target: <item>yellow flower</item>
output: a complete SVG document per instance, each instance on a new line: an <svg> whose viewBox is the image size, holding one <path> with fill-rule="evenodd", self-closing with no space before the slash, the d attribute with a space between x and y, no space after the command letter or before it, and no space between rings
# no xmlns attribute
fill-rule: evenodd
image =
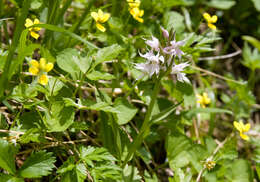
<svg viewBox="0 0 260 182"><path fill-rule="evenodd" d="M240 120L239 122L235 121L233 123L234 127L240 132L240 137L245 140L249 140L249 136L245 135L244 133L249 131L251 126L250 127L250 123L248 123L244 125L244 123Z"/></svg>
<svg viewBox="0 0 260 182"><path fill-rule="evenodd" d="M48 79L47 75L43 74L39 77L38 81L40 84L45 85L48 83Z"/></svg>
<svg viewBox="0 0 260 182"><path fill-rule="evenodd" d="M212 30L216 30L216 26L212 23L216 23L218 18L216 15L211 16L207 13L204 13L203 16L206 21L207 21L208 25L208 27L212 29Z"/></svg>
<svg viewBox="0 0 260 182"><path fill-rule="evenodd" d="M47 63L46 65L46 59L45 58L41 58L40 61L40 66L41 70L45 71L43 72L48 72L52 70L53 68L53 63Z"/></svg>
<svg viewBox="0 0 260 182"><path fill-rule="evenodd" d="M135 8L139 8L140 4L141 4L140 0L127 0L128 4L130 8L130 9Z"/></svg>
<svg viewBox="0 0 260 182"><path fill-rule="evenodd" d="M196 97L197 95L197 103L199 103L204 109L206 106L206 105L210 104L211 100L208 96L209 95L205 92L201 95L197 94Z"/></svg>
<svg viewBox="0 0 260 182"><path fill-rule="evenodd" d="M29 28L30 34L33 38L38 39L40 35L38 33L36 33L42 29L39 27L31 27L33 28ZM31 19L27 18L26 20L25 27L27 28L37 24L40 24L40 22L37 18L32 21Z"/></svg>
<svg viewBox="0 0 260 182"><path fill-rule="evenodd" d="M40 62L39 62L35 60L31 60L30 65L31 63L31 68L30 66L29 71L32 75L36 76L39 75L39 77L38 81L40 84L45 85L48 83L48 78L46 74L43 73L46 73L52 70L54 65L52 64L54 63L47 63L46 59L41 57Z"/></svg>
<svg viewBox="0 0 260 182"><path fill-rule="evenodd" d="M104 12L100 9L99 8L98 12L91 12L91 16L92 16L96 23L96 26L100 31L105 32L106 30L106 28L101 24L104 23L110 18L110 14L108 13L102 13Z"/></svg>
<svg viewBox="0 0 260 182"><path fill-rule="evenodd" d="M130 9L130 13L133 17L135 19L141 23L143 23L144 20L141 18L143 16L144 12L144 10L141 10L137 7Z"/></svg>

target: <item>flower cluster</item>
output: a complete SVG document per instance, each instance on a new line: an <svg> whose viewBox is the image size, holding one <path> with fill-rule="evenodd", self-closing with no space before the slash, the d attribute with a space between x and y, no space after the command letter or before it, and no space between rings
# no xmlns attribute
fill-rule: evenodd
<svg viewBox="0 0 260 182"><path fill-rule="evenodd" d="M180 60L184 53L181 51L180 47L184 45L184 41L176 41L175 36L173 40L169 40L169 32L163 28L161 27L163 35L168 41L167 40L166 46L162 46L162 45L156 37L152 36L152 40L145 40L145 44L149 46L151 48L150 49L147 53L143 54L139 53L141 57L145 58L148 62L135 64L135 68L142 71L142 72L150 77L152 77L154 74L158 76L161 70L165 72L165 71L170 69L171 70L171 74L176 74L177 76L177 80L181 82L189 82L188 78L186 76L184 72L183 74L184 69L189 65L188 63L184 63L176 64L173 59L177 56Z"/></svg>
<svg viewBox="0 0 260 182"><path fill-rule="evenodd" d="M241 121L237 122L238 121L234 121L233 124L235 128L239 131L240 135L241 138L245 140L249 140L249 136L248 136L245 134L244 133L249 131L251 126L250 123L245 124Z"/></svg>
<svg viewBox="0 0 260 182"><path fill-rule="evenodd" d="M143 16L144 12L145 11L140 9L140 4L141 4L140 0L127 0L129 7L129 11L131 15L132 15L134 19L141 23L143 23L144 20L141 17Z"/></svg>
<svg viewBox="0 0 260 182"><path fill-rule="evenodd" d="M38 27L31 27L33 28L29 28L30 34L33 38L37 39L41 36L37 33L42 29ZM35 18L33 22L31 19L27 18L26 20L25 27L27 28L37 24L41 24L40 23L39 19L36 18L36 20Z"/></svg>
<svg viewBox="0 0 260 182"><path fill-rule="evenodd" d="M91 12L91 16L92 16L96 23L96 26L100 31L105 32L106 30L106 29L102 24L106 22L110 18L110 14L109 13L105 13L100 9L99 8L98 12Z"/></svg>
<svg viewBox="0 0 260 182"><path fill-rule="evenodd" d="M30 65L29 71L32 75L36 76L40 76L38 78L38 82L43 85L45 85L49 82L48 81L47 73L52 70L54 65L52 64L54 63L47 63L45 58L41 58L39 62L35 60L31 60L30 64L31 66Z"/></svg>

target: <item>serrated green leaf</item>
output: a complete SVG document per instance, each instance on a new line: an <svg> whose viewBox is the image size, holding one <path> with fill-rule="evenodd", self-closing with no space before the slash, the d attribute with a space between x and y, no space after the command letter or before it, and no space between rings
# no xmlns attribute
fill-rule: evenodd
<svg viewBox="0 0 260 182"><path fill-rule="evenodd" d="M52 169L56 166L54 166L55 161L55 157L52 156L52 153L48 153L45 151L40 151L38 152L33 154L28 158L27 158L22 166L19 170L20 177L21 176L25 178L38 178L44 176L46 176L51 173Z"/></svg>
<svg viewBox="0 0 260 182"><path fill-rule="evenodd" d="M132 105L125 99L121 98L118 98L115 100L114 107L120 113L116 113L116 120L119 125L123 125L127 123L133 119L133 118L136 114L138 110L137 108L136 108Z"/></svg>
<svg viewBox="0 0 260 182"><path fill-rule="evenodd" d="M108 47L103 48L99 50L98 51L96 55L95 62L92 68L93 69L99 64L105 61L110 61L116 58L120 53L123 49L122 47L117 44L113 44L115 45L112 45Z"/></svg>
<svg viewBox="0 0 260 182"><path fill-rule="evenodd" d="M46 109L45 114L45 115L43 118L44 123L46 127L47 127L49 132L54 132L65 131L74 121L75 112L73 107L66 107L64 103L61 101L55 101L57 102L52 102L50 108Z"/></svg>
<svg viewBox="0 0 260 182"><path fill-rule="evenodd" d="M0 167L6 170L7 171L12 174L15 174L16 170L15 163L15 155L17 151L13 145L4 140L0 139Z"/></svg>

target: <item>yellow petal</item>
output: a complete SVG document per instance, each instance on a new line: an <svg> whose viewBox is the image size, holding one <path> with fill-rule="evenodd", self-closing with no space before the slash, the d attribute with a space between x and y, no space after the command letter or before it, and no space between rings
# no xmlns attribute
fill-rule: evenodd
<svg viewBox="0 0 260 182"><path fill-rule="evenodd" d="M29 71L32 75L37 75L39 73L39 69L35 67L31 67L30 66Z"/></svg>
<svg viewBox="0 0 260 182"><path fill-rule="evenodd" d="M109 13L105 13L103 17L102 16L100 22L103 23L107 21L110 17L110 14Z"/></svg>
<svg viewBox="0 0 260 182"><path fill-rule="evenodd" d="M242 133L240 133L240 137L243 139L248 141L249 140L249 136L246 135Z"/></svg>
<svg viewBox="0 0 260 182"><path fill-rule="evenodd" d="M98 13L94 12L91 12L91 15L96 22L100 19L99 18Z"/></svg>
<svg viewBox="0 0 260 182"><path fill-rule="evenodd" d="M144 10L140 10L139 15L141 18L144 14Z"/></svg>
<svg viewBox="0 0 260 182"><path fill-rule="evenodd" d="M103 13L104 12L100 9L99 8L98 13L99 18L104 16Z"/></svg>
<svg viewBox="0 0 260 182"><path fill-rule="evenodd" d="M213 15L211 18L211 23L216 23L218 18L216 15Z"/></svg>
<svg viewBox="0 0 260 182"><path fill-rule="evenodd" d="M142 18L138 17L134 17L134 20L135 18L138 22L143 23L144 20Z"/></svg>
<svg viewBox="0 0 260 182"><path fill-rule="evenodd" d="M245 132L249 131L251 126L250 123L248 123L244 126L243 131Z"/></svg>
<svg viewBox="0 0 260 182"><path fill-rule="evenodd" d="M236 121L234 121L233 124L236 129L237 129L241 134L242 130L241 124Z"/></svg>
<svg viewBox="0 0 260 182"><path fill-rule="evenodd" d="M31 65L36 68L39 68L39 62L33 59L30 61L30 63Z"/></svg>
<svg viewBox="0 0 260 182"><path fill-rule="evenodd" d="M34 19L34 24L39 24L40 23L39 19L35 18L37 19Z"/></svg>
<svg viewBox="0 0 260 182"><path fill-rule="evenodd" d="M33 25L33 23L31 19L27 18L26 20L25 27L27 28Z"/></svg>
<svg viewBox="0 0 260 182"><path fill-rule="evenodd" d="M216 26L210 23L208 23L208 27L213 30L216 30Z"/></svg>
<svg viewBox="0 0 260 182"><path fill-rule="evenodd" d="M38 82L43 85L46 85L48 83L48 79L47 75L44 74L40 76Z"/></svg>
<svg viewBox="0 0 260 182"><path fill-rule="evenodd" d="M211 16L207 13L204 13L203 15L204 19L208 22L211 20Z"/></svg>
<svg viewBox="0 0 260 182"><path fill-rule="evenodd" d="M106 28L100 24L98 23L97 22L96 26L100 31L105 32L106 30Z"/></svg>
<svg viewBox="0 0 260 182"><path fill-rule="evenodd" d="M39 34L33 31L32 32L31 30L30 35L37 40L40 36Z"/></svg>
<svg viewBox="0 0 260 182"><path fill-rule="evenodd" d="M54 63L49 63L47 64L46 65L44 71L47 72L51 71L52 70L54 65L52 64Z"/></svg>
<svg viewBox="0 0 260 182"><path fill-rule="evenodd" d="M41 58L40 61L40 69L44 70L46 66L46 59L45 58Z"/></svg>

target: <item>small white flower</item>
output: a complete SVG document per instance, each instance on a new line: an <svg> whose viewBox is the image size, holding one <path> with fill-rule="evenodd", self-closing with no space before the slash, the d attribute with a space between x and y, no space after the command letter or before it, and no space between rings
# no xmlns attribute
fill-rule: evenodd
<svg viewBox="0 0 260 182"><path fill-rule="evenodd" d="M160 60L163 64L164 62L164 57L159 55L159 53L156 54L158 55L153 55L155 54L151 51L148 52L144 54L141 54L139 51L139 54L140 56L146 59L150 62L154 62L159 63Z"/></svg>
<svg viewBox="0 0 260 182"><path fill-rule="evenodd" d="M190 82L188 78L187 78L185 73L182 73L187 66L189 66L189 64L187 63L180 63L182 64L174 65L172 68L172 72L170 73L178 75L177 76L177 80L181 82L185 82L189 83Z"/></svg>
<svg viewBox="0 0 260 182"><path fill-rule="evenodd" d="M164 53L176 56L180 57L179 58L179 60L184 53L182 52L184 51L181 51L180 47L184 45L185 41L177 41L176 43L176 40L174 40L170 42L171 45L167 47L166 47L162 50L164 50Z"/></svg>
<svg viewBox="0 0 260 182"><path fill-rule="evenodd" d="M153 77L152 76L155 72L158 76L160 69L160 65L154 62L148 62L146 63L141 63L135 64L135 68L141 71L145 74L149 75L149 77Z"/></svg>
<svg viewBox="0 0 260 182"><path fill-rule="evenodd" d="M145 43L153 49L151 50L159 51L160 50L159 45L160 47L160 42L159 41L156 37L152 36L152 40L146 40Z"/></svg>

